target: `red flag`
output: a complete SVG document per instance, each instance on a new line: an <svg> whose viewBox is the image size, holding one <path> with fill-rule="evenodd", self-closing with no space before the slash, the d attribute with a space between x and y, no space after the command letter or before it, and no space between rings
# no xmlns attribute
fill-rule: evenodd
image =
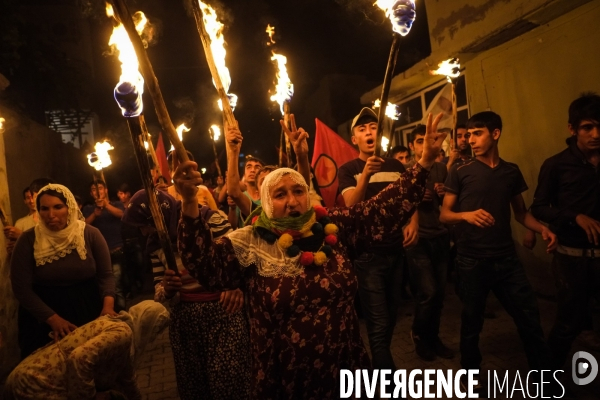
<svg viewBox="0 0 600 400"><path fill-rule="evenodd" d="M167 181L167 182L171 182L171 176L169 171L167 157L162 137L162 133L160 131L157 145L155 150L161 174Z"/></svg>
<svg viewBox="0 0 600 400"><path fill-rule="evenodd" d="M337 176L339 167L349 161L353 160L359 156L359 152L351 145L345 141L335 132L318 119L316 119L316 130L312 165L319 187L320 192L327 207L332 207L336 205L338 186Z"/></svg>

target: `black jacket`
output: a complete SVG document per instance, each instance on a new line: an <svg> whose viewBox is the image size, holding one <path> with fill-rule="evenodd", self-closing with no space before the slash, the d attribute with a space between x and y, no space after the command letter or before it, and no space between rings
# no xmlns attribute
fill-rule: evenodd
<svg viewBox="0 0 600 400"><path fill-rule="evenodd" d="M531 209L532 214L538 219L550 224L550 228L557 236L560 244L570 247L579 248L590 248L595 246L588 241L586 233L575 221L577 214L583 214L596 220L600 221L600 168L588 162L583 154L576 145L576 141L574 136L567 141L569 147L556 155L547 159L542 165L538 180L538 184Z"/></svg>

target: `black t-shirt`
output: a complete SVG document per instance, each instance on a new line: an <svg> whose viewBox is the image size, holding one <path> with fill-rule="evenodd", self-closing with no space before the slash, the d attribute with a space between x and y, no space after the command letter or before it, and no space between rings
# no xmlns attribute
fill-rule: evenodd
<svg viewBox="0 0 600 400"><path fill-rule="evenodd" d="M515 252L510 222L511 218L511 201L513 197L527 190L527 185L517 165L500 159L499 164L494 168L474 159L459 165L453 165L445 183L446 191L458 195L456 212L465 212L483 209L494 217L495 223L492 227L482 228L463 222L458 225L457 250L458 254L475 258L500 257L510 256Z"/></svg>
<svg viewBox="0 0 600 400"><path fill-rule="evenodd" d="M365 196L363 200L367 200L375 196L393 182L400 178L401 173L405 172L405 168L400 161L393 158L384 158L381 171L370 177ZM357 158L341 166L338 172L338 178L339 184L338 189L342 194L349 189L355 189L357 184L367 162ZM396 253L402 248L403 236L401 231L396 234L386 237L385 243L375 246L369 246L365 243L357 242L357 255L365 251L381 253Z"/></svg>
<svg viewBox="0 0 600 400"><path fill-rule="evenodd" d="M392 158L384 158L385 161L382 165L382 169L371 177L366 191L364 200L367 200L375 196L391 183L399 179L401 173L405 172L405 168L399 160ZM339 190L342 195L347 189L355 189L357 184L367 162L358 158L343 164L338 171Z"/></svg>

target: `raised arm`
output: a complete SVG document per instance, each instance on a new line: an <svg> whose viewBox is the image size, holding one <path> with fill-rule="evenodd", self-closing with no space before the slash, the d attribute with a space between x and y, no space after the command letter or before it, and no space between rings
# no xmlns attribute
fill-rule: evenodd
<svg viewBox="0 0 600 400"><path fill-rule="evenodd" d="M182 217L178 226L178 244L183 264L190 274L199 281L201 285L212 290L222 290L226 288L240 287L243 277L242 270L237 259L231 242L226 238L222 238L217 241L213 241L210 227L200 214L196 201L196 185L201 177L197 169L197 164L193 162L188 162L177 166L174 178L175 184L182 197Z"/></svg>
<svg viewBox="0 0 600 400"><path fill-rule="evenodd" d="M290 129L286 126L283 120L279 121L286 135L289 139L295 152L298 165L298 171L304 178L307 185L310 186L310 164L308 158L308 153L309 149L307 141L309 134L302 128L297 129L295 121L295 117L292 113L290 116Z"/></svg>
<svg viewBox="0 0 600 400"><path fill-rule="evenodd" d="M227 156L227 168L226 183L227 193L233 200L240 209L243 215L249 215L251 212L251 205L252 201L244 194L241 188L238 162L243 138L237 125L232 127L227 125L225 127L225 137Z"/></svg>

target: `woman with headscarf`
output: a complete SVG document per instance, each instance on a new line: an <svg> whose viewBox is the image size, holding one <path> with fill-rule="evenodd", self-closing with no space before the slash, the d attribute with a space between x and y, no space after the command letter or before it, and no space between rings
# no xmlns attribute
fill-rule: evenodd
<svg viewBox="0 0 600 400"><path fill-rule="evenodd" d="M40 190L36 199L36 204L40 222L36 227L23 233L17 242L11 261L11 276L13 292L20 304L18 321L20 353L24 358L53 339L57 341L78 327L103 315L116 315L114 308L115 285L108 247L99 230L85 223L74 197L67 187L56 184L49 184Z"/></svg>
<svg viewBox="0 0 600 400"><path fill-rule="evenodd" d="M228 290L209 290L201 285L184 268L179 254L175 253L179 276L172 270L165 270L166 260L156 232L152 232L148 238L146 248L152 262L155 287L155 301L172 303L169 334L175 365L178 393L182 400L204 399L208 400L227 399L249 399L250 361L248 323L243 304L243 293L235 287L227 287ZM133 196L123 217L124 222L143 228L155 227L150 211L145 190L140 190ZM155 191L174 249L177 237L177 224L181 203L165 192ZM213 210L206 206L198 205L202 217L207 223L213 237L217 238L231 231L231 226L222 212ZM164 285L167 278L171 285Z"/></svg>
<svg viewBox="0 0 600 400"><path fill-rule="evenodd" d="M213 241L209 230L195 205L195 184L199 175L193 162L184 163L176 170L175 181L183 197L182 212L178 233L179 245L185 267L203 285L216 289L231 285L246 286L250 305L251 345L253 354L252 397L261 399L302 398L339 398L339 369L368 369L369 361L360 335L358 319L354 310L354 300L357 289L357 282L350 258L351 250L359 239L377 244L385 236L401 230L422 199L428 175L445 135L436 133L441 114L433 121L429 115L422 160L375 197L350 207L327 209L309 206L308 188L303 177L292 169L282 168L270 173L261 186L262 207L250 216L252 224ZM373 155L373 163L379 158Z"/></svg>

